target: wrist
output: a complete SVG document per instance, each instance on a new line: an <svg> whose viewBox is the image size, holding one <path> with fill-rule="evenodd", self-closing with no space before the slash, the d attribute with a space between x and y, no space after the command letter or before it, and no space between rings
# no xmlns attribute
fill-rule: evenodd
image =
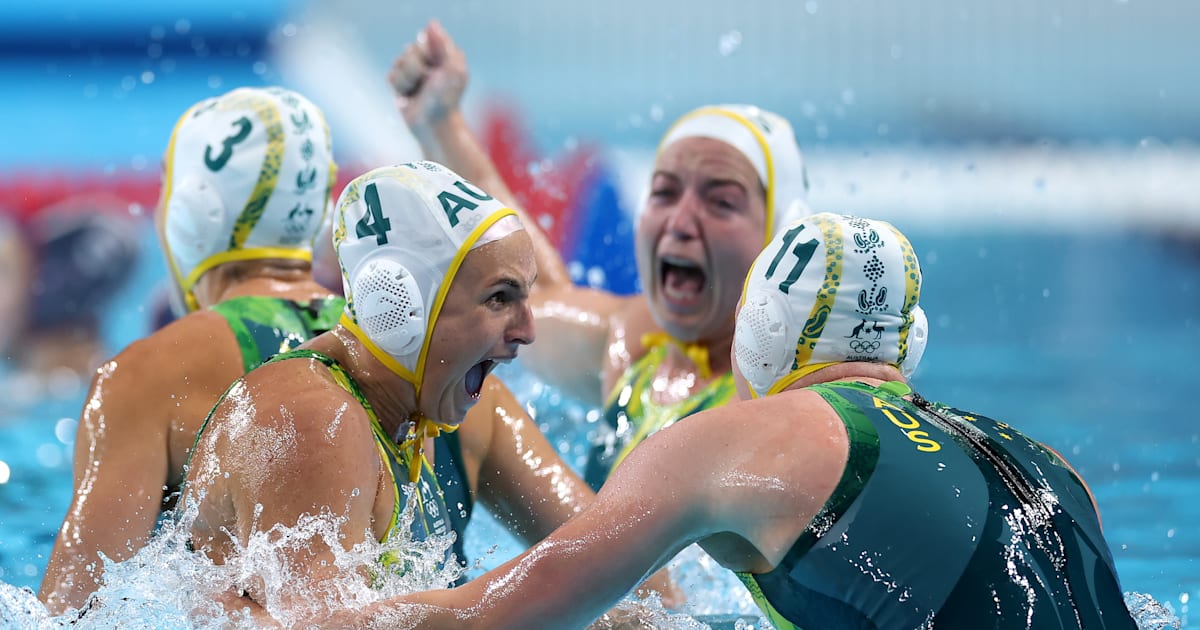
<svg viewBox="0 0 1200 630"><path fill-rule="evenodd" d="M420 120L410 124L410 128L415 137L423 144L430 143L440 144L460 133L467 126L460 108L454 107L431 113Z"/></svg>

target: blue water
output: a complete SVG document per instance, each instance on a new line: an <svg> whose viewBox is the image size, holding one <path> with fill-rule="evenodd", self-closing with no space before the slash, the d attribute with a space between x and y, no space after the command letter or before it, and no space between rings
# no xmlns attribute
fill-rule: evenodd
<svg viewBox="0 0 1200 630"><path fill-rule="evenodd" d="M1186 628L1200 628L1200 619L1189 612L1190 599L1200 596L1200 503L1200 430L1190 403L1198 381L1193 363L1200 350L1200 239L1190 241L1147 232L1035 233L989 229L932 233L909 229L909 235L924 265L925 283L922 302L931 320L931 343L913 384L926 395L1005 420L1062 452L1088 481L1096 496L1124 589L1146 593L1171 606ZM26 404L6 402L0 413L0 472L9 469L8 482L0 484L0 581L37 589L71 491L70 444L83 389ZM518 395L530 401L540 422L569 462L579 465L596 416L536 385L525 374L512 372ZM152 248L126 300L107 314L106 336L114 348L145 332L144 296L161 276L161 264ZM493 567L518 549L484 516L468 532L468 553ZM14 381L9 373L2 384L6 393Z"/></svg>

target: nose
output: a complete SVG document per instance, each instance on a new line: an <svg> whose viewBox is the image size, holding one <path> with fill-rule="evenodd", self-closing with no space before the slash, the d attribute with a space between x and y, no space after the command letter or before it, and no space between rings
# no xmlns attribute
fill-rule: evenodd
<svg viewBox="0 0 1200 630"><path fill-rule="evenodd" d="M685 190L671 210L665 225L666 231L676 238L684 241L699 238L699 215L703 210L702 201L696 193L689 188Z"/></svg>
<svg viewBox="0 0 1200 630"><path fill-rule="evenodd" d="M523 300L520 308L510 324L506 332L505 341L510 344L528 345L533 343L536 337L535 332L534 319L528 300Z"/></svg>

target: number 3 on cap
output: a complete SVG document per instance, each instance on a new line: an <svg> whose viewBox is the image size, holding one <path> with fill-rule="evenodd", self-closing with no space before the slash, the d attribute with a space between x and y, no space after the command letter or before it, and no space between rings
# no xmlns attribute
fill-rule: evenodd
<svg viewBox="0 0 1200 630"><path fill-rule="evenodd" d="M369 211L356 223L356 232L358 239L374 235L377 245L384 245L388 243L387 233L391 228L390 220L383 215L379 195L375 184L371 183L365 187L363 198Z"/></svg>

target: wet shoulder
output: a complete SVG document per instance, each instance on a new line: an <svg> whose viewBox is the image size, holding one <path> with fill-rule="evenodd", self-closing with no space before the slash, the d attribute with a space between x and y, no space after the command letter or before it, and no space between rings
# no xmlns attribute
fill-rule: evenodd
<svg viewBox="0 0 1200 630"><path fill-rule="evenodd" d="M321 426L347 415L367 417L364 409L354 395L339 384L329 367L315 358L300 356L266 363L250 371L241 378L236 393L232 387L226 398L242 397L263 414L293 419L298 427L302 427L302 422L311 419L323 419L329 422L319 422Z"/></svg>
<svg viewBox="0 0 1200 630"><path fill-rule="evenodd" d="M199 394L204 394L210 407L220 392L241 373L240 355L233 337L220 318L206 312L197 312L175 321L145 338L133 342L99 369L93 383L94 388L127 389L143 403L149 405L158 399L185 400Z"/></svg>

